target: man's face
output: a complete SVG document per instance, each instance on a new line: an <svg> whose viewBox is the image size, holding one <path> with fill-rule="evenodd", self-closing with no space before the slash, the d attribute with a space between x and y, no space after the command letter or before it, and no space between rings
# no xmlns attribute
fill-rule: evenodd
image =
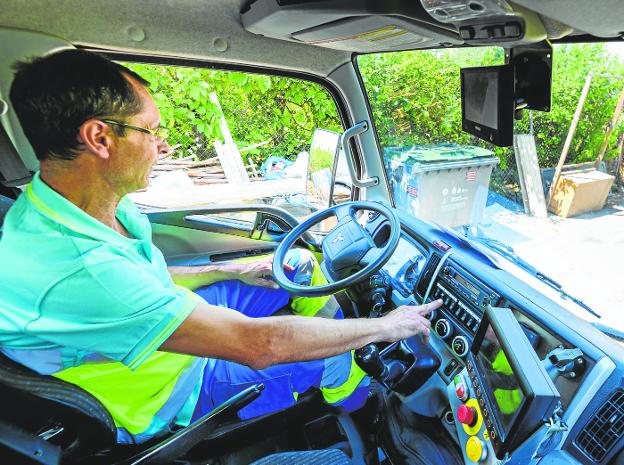
<svg viewBox="0 0 624 465"><path fill-rule="evenodd" d="M124 195L147 187L149 176L160 155L168 151L169 147L166 141L146 133L125 127L125 135L117 138L114 151L111 155L107 172L110 183L119 194ZM142 103L142 110L137 114L125 119L126 123L134 126L156 130L160 125L160 113L152 98L144 87L131 78L127 78L132 84Z"/></svg>

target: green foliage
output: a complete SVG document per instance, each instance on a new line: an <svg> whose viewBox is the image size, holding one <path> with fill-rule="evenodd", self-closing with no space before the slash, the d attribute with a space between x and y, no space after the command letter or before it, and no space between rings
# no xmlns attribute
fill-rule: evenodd
<svg viewBox="0 0 624 465"><path fill-rule="evenodd" d="M451 142L466 144L475 143L471 136L461 131L461 121L459 69L466 66L484 66L504 63L504 49L490 47L435 51L403 52L361 56L358 62L368 93L381 143L384 147ZM624 65L606 51L604 44L558 45L553 55L552 112L533 112L535 136L541 167L556 165L588 72L624 75ZM595 78L578 127L568 159L569 163L595 159L602 141L603 131L613 112L622 81ZM492 148L501 160L501 168L506 169L513 154L511 149ZM526 134L529 130L529 119L526 115L522 121L516 122L515 132ZM609 147L614 147L616 134L621 134L624 128L620 127L615 131ZM616 156L612 148L606 157Z"/></svg>
<svg viewBox="0 0 624 465"><path fill-rule="evenodd" d="M288 78L248 73L144 64L126 64L150 83L150 89L161 112L162 124L171 129L170 144L182 144L176 152L177 157L205 158L215 155L213 144L215 139L222 139L219 122L222 114L218 106L210 101L210 93L215 92L235 142L241 148L264 142L269 142L244 153L245 158L251 156L256 163L262 163L270 154L292 159L301 151L308 149L314 129L318 127L339 131L341 127L334 101L324 88L314 83Z"/></svg>
<svg viewBox="0 0 624 465"><path fill-rule="evenodd" d="M318 127L340 132L342 128L331 96L318 84L290 78L248 73L134 63L127 65L151 83L150 89L160 109L164 126L171 128L170 144L181 144L175 155L179 157L191 156L198 159L214 155L213 143L216 138L222 139L219 123L222 114L218 106L210 100L210 94L215 91L233 137L239 148L265 143L244 153L260 165L270 154L292 159L302 150L308 150L313 131ZM503 64L505 52L500 47L458 49L389 53L360 56L358 62L371 104L381 143L384 147L453 142L460 144L476 143L473 137L461 130L461 119L459 71L461 67ZM554 50L552 112L533 112L534 130L541 167L556 165L588 72L624 75L624 65L606 51L604 44L559 45ZM595 78L580 120L568 158L569 163L594 159L601 145L604 128L610 119L622 85L621 81ZM510 149L493 148L501 160L501 168L507 168L513 155ZM615 156L615 138L624 131L622 124L614 131L606 158ZM516 133L529 132L529 119L526 115L523 120L516 123Z"/></svg>

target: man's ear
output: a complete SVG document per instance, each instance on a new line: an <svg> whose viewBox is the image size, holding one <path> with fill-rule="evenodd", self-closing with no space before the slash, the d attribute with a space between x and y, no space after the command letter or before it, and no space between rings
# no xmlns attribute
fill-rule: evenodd
<svg viewBox="0 0 624 465"><path fill-rule="evenodd" d="M109 125L97 119L89 119L82 124L79 129L78 138L86 151L103 159L108 159L110 156L110 150L114 144L114 135Z"/></svg>

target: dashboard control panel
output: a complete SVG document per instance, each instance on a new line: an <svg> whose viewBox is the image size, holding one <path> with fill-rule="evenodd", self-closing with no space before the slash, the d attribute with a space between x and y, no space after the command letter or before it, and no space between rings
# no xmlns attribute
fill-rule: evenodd
<svg viewBox="0 0 624 465"><path fill-rule="evenodd" d="M495 305L502 299L499 295L455 264L450 263L442 268L432 288L431 295L432 300L442 299L443 306L429 315L433 330L448 346L455 355L461 358L466 357L470 350L472 342L481 322L485 308L489 305Z"/></svg>

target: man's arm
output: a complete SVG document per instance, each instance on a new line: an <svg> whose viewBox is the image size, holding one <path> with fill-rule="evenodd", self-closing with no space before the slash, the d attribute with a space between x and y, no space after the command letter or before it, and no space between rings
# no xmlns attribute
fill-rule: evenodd
<svg viewBox="0 0 624 465"><path fill-rule="evenodd" d="M199 266L169 266L168 270L171 275L174 282L179 285L192 290L215 283L220 281L238 279L247 284L263 287L278 288L277 284L272 280L272 257L251 262L214 264ZM287 271L291 271L293 267L285 263L284 268Z"/></svg>
<svg viewBox="0 0 624 465"><path fill-rule="evenodd" d="M419 334L428 340L430 323L424 316L441 305L441 300L421 306L401 306L381 318L336 320L290 316L276 316L264 318L250 318L238 312L200 302L189 316L161 346L160 350L228 360L259 369L276 364L297 361L313 360L337 355L363 346L369 343L384 341L392 342Z"/></svg>

